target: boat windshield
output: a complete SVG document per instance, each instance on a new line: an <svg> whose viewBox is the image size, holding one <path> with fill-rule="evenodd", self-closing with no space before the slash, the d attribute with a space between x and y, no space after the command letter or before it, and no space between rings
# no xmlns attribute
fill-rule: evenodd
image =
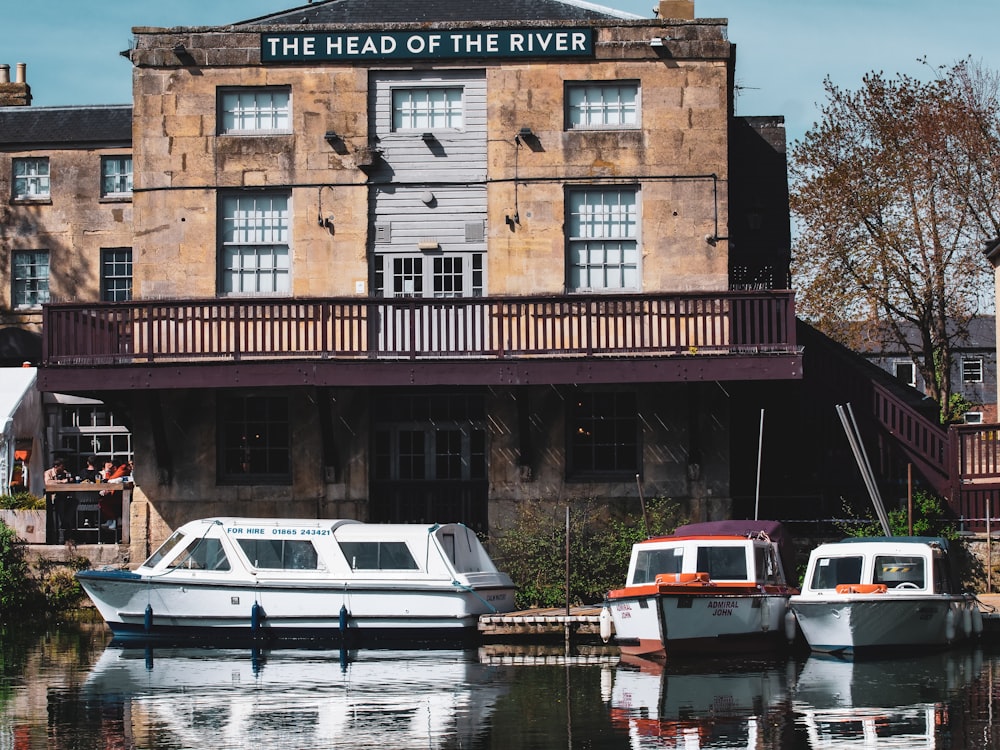
<svg viewBox="0 0 1000 750"><path fill-rule="evenodd" d="M829 589L835 589L838 584L860 584L863 558L859 556L831 557L818 558L809 587L814 590Z"/></svg>
<svg viewBox="0 0 1000 750"><path fill-rule="evenodd" d="M170 554L171 552L185 536L184 531L178 530L173 533L145 562L143 565L150 568L154 567L162 560Z"/></svg>
<svg viewBox="0 0 1000 750"><path fill-rule="evenodd" d="M257 568L268 569L297 570L315 570L319 568L319 557L311 540L262 539L242 539L237 540L241 548L253 566Z"/></svg>
<svg viewBox="0 0 1000 750"><path fill-rule="evenodd" d="M674 547L665 549L638 550L635 569L630 585L638 585L655 582L656 575L666 573L682 573L683 555L683 547Z"/></svg>
<svg viewBox="0 0 1000 750"><path fill-rule="evenodd" d="M714 546L710 547L698 547L696 571L701 572L707 572L711 580L748 580L746 553L743 546Z"/></svg>
<svg viewBox="0 0 1000 750"><path fill-rule="evenodd" d="M890 555L880 555L875 557L874 578L873 583L884 583L889 590L893 588L910 589L916 588L923 589L925 585L925 567L923 558L916 556Z"/></svg>
<svg viewBox="0 0 1000 750"><path fill-rule="evenodd" d="M409 550L405 542L397 541L360 541L356 542L340 541L339 545L352 570L418 570L419 567Z"/></svg>
<svg viewBox="0 0 1000 750"><path fill-rule="evenodd" d="M230 564L220 539L201 537L194 540L192 544L168 563L167 568L172 569L180 568L189 569L224 571L230 570Z"/></svg>

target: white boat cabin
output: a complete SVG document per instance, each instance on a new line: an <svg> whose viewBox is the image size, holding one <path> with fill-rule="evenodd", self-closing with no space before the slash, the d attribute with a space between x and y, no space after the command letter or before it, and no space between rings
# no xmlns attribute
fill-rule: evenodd
<svg viewBox="0 0 1000 750"><path fill-rule="evenodd" d="M946 540L940 538L918 537L879 537L859 539L846 539L841 542L819 545L811 554L801 595L820 595L866 593L911 594L916 593L947 594L958 593L949 563Z"/></svg>
<svg viewBox="0 0 1000 750"><path fill-rule="evenodd" d="M765 539L750 539L738 536L721 536L709 538L689 537L669 537L653 539L633 545L626 586L640 586L652 584L663 574L675 574L678 582L694 580L692 576L704 573L711 582L726 583L748 583L758 585L784 585L786 580L779 557L773 544Z"/></svg>
<svg viewBox="0 0 1000 750"><path fill-rule="evenodd" d="M187 523L172 534L136 571L140 575L183 570L202 571L239 577L241 573L263 576L286 576L293 571L295 576L343 579L391 577L396 580L409 578L452 579L456 574L466 579L500 575L474 533L462 524L369 524L348 520L223 518L210 518Z"/></svg>

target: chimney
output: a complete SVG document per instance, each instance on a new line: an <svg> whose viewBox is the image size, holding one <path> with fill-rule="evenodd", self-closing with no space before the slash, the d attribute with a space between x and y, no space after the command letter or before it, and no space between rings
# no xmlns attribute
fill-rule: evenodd
<svg viewBox="0 0 1000 750"><path fill-rule="evenodd" d="M657 12L657 15L661 20L666 19L695 20L694 0L660 0Z"/></svg>
<svg viewBox="0 0 1000 750"><path fill-rule="evenodd" d="M26 83L26 63L17 63L14 83L10 81L10 66L6 64L0 65L0 106L29 106L31 102L30 86Z"/></svg>

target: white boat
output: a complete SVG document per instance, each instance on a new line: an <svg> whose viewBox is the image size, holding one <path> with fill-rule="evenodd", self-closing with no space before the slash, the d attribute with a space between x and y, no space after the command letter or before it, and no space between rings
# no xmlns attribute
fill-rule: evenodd
<svg viewBox="0 0 1000 750"><path fill-rule="evenodd" d="M802 591L790 599L790 605L804 637L813 651L852 655L867 653L880 654L894 647L946 647L978 635L982 629L982 618L974 596L959 592L949 561L947 540L941 538L919 537L869 537L846 539L838 543L822 544L811 552Z"/></svg>
<svg viewBox="0 0 1000 750"><path fill-rule="evenodd" d="M330 638L348 642L399 639L410 641L456 640L476 633L480 615L508 611L514 608L514 587L508 575L499 572L473 532L462 524L366 524L350 520L213 518L192 521L179 528L136 570L86 570L76 576L117 638L153 639L177 637L291 639Z"/></svg>
<svg viewBox="0 0 1000 750"><path fill-rule="evenodd" d="M792 569L793 554L790 541L779 521L717 521L680 526L672 536L649 539L633 545L625 588L609 591L601 617L613 621L615 641L624 654L655 658L713 651L755 651L783 647L795 634L786 632L787 601L797 591L787 583L786 570Z"/></svg>

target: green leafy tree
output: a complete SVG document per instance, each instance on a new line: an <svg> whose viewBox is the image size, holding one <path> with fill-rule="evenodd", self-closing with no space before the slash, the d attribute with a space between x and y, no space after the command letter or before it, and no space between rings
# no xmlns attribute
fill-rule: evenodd
<svg viewBox="0 0 1000 750"><path fill-rule="evenodd" d="M800 231L793 259L798 312L827 334L854 349L892 344L909 354L946 420L952 391L951 373L956 345L968 338L968 326L992 277L982 252L986 240L1000 235L1000 85L997 74L965 60L939 70L929 82L903 75L891 79L880 73L868 73L857 91L840 89L827 78L821 118L792 149L790 201Z"/></svg>
<svg viewBox="0 0 1000 750"><path fill-rule="evenodd" d="M575 501L570 508L569 531L569 596L571 605L601 602L608 590L624 586L632 545L648 536L669 533L681 522L678 505L668 500L654 499L647 504L645 519L642 512L614 512L605 504L593 500ZM491 546L497 565L511 576L518 588L516 605L522 608L566 606L566 517L564 508L554 508L550 502L530 500L520 503L516 520L491 538Z"/></svg>

